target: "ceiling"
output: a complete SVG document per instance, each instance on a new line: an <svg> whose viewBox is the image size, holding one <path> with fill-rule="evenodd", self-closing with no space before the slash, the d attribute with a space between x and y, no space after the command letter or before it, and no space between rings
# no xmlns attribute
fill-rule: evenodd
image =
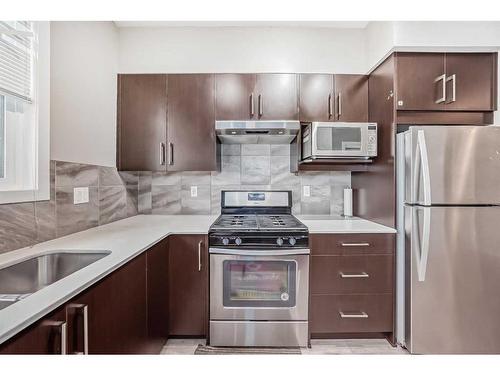
<svg viewBox="0 0 500 375"><path fill-rule="evenodd" d="M120 28L133 27L294 27L317 28L336 28L359 29L363 29L368 25L369 21L114 21L115 25Z"/></svg>

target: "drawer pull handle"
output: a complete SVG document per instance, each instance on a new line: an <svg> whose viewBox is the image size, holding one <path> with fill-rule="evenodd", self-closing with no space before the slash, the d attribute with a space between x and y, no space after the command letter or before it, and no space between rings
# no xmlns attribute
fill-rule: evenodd
<svg viewBox="0 0 500 375"><path fill-rule="evenodd" d="M370 275L365 272L357 273L347 273L341 272L339 273L341 278L368 278L369 276Z"/></svg>
<svg viewBox="0 0 500 375"><path fill-rule="evenodd" d="M339 311L340 317L344 319L345 318L368 318L368 314L362 311L360 312L348 312L344 313L343 311Z"/></svg>
<svg viewBox="0 0 500 375"><path fill-rule="evenodd" d="M341 246L346 247L365 247L370 246L370 243L366 242L354 243L347 243L343 242L342 241Z"/></svg>

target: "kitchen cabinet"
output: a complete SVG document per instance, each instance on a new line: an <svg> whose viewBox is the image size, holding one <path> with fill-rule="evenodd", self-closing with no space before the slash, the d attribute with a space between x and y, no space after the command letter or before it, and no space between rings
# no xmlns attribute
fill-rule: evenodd
<svg viewBox="0 0 500 375"><path fill-rule="evenodd" d="M0 346L0 354L18 353L23 354L60 354L64 351L68 354L138 354L159 353L168 337L168 240L163 240L107 276L20 333ZM62 342L67 342L63 350Z"/></svg>
<svg viewBox="0 0 500 375"><path fill-rule="evenodd" d="M296 74L286 74L278 73L276 74L257 74L256 78L255 93L257 102L256 107L258 118L260 120L299 120L298 95L298 78Z"/></svg>
<svg viewBox="0 0 500 375"><path fill-rule="evenodd" d="M347 122L368 122L368 76L364 75L344 74L335 75L325 74L301 74L300 77L299 111L300 115L300 120L306 122L311 122L315 121L320 122L336 121Z"/></svg>
<svg viewBox="0 0 500 375"><path fill-rule="evenodd" d="M312 337L334 337L338 334L382 334L387 335L393 333L394 283L394 256L395 234L315 234L310 236L311 258L310 285L310 329Z"/></svg>
<svg viewBox="0 0 500 375"><path fill-rule="evenodd" d="M178 171L209 171L218 169L217 146L214 126L215 116L215 83L213 74L121 74L118 78L117 166L119 170Z"/></svg>
<svg viewBox="0 0 500 375"><path fill-rule="evenodd" d="M256 78L255 74L216 74L215 78L216 84L216 120L253 120L257 119L256 108L256 100L254 92Z"/></svg>
<svg viewBox="0 0 500 375"><path fill-rule="evenodd" d="M334 102L335 98L334 81L333 75L329 74L300 74L299 79L299 113L300 121L307 122L325 122L334 120Z"/></svg>
<svg viewBox="0 0 500 375"><path fill-rule="evenodd" d="M4 343L0 345L0 354L66 354L67 331L68 331L65 312L64 308L58 308L39 321L33 324Z"/></svg>
<svg viewBox="0 0 500 375"><path fill-rule="evenodd" d="M168 127L167 134L168 144L167 171L210 171L218 169L216 147L216 139L214 123L215 119L215 80L213 74L173 74L168 76Z"/></svg>
<svg viewBox="0 0 500 375"><path fill-rule="evenodd" d="M335 81L335 96L336 100L335 109L335 121L348 122L368 122L368 76L364 75L346 74L334 75Z"/></svg>
<svg viewBox="0 0 500 375"><path fill-rule="evenodd" d="M217 120L298 120L298 76L295 74L266 74L216 74L216 116Z"/></svg>
<svg viewBox="0 0 500 375"><path fill-rule="evenodd" d="M147 252L147 286L148 342L149 347L147 352L154 353L159 353L163 347L168 337L169 305L169 300L168 296L169 290L168 279L169 267L168 238L151 247Z"/></svg>
<svg viewBox="0 0 500 375"><path fill-rule="evenodd" d="M136 171L142 170L159 171L165 171L165 156L167 120L166 116L167 106L167 76L163 74L119 74L118 79L117 137L117 166L119 170Z"/></svg>
<svg viewBox="0 0 500 375"><path fill-rule="evenodd" d="M396 106L397 110L454 111L491 111L496 109L497 71L497 54L493 53L396 53L396 87L397 97Z"/></svg>
<svg viewBox="0 0 500 375"><path fill-rule="evenodd" d="M489 53L475 53L471 54L455 53L447 53L445 56L445 71L447 76L446 85L446 110L453 110L478 111L491 111L497 109L496 90L497 92L497 54Z"/></svg>
<svg viewBox="0 0 500 375"><path fill-rule="evenodd" d="M206 235L174 235L169 238L169 282L169 304L170 308L169 321L169 336L206 336L208 321L208 258L207 239Z"/></svg>

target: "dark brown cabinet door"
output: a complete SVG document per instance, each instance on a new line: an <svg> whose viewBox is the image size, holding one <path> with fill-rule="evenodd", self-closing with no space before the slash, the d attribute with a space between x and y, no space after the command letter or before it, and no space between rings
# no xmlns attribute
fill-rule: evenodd
<svg viewBox="0 0 500 375"><path fill-rule="evenodd" d="M320 122L333 121L334 117L334 80L333 75L327 74L300 74L299 79L299 113L300 121L308 122L312 122L316 121Z"/></svg>
<svg viewBox="0 0 500 375"><path fill-rule="evenodd" d="M250 120L256 118L256 99L254 94L255 82L255 74L215 74L216 88L216 120Z"/></svg>
<svg viewBox="0 0 500 375"><path fill-rule="evenodd" d="M259 120L298 120L298 76L295 74L279 74L257 74L255 91L256 99L256 109Z"/></svg>
<svg viewBox="0 0 500 375"><path fill-rule="evenodd" d="M66 307L68 319L68 327L69 353L82 352L84 347L84 329L83 308L87 305L88 323L88 348L89 354L137 354L148 352L147 337L147 301L146 270L146 254L141 254L72 300Z"/></svg>
<svg viewBox="0 0 500 375"><path fill-rule="evenodd" d="M169 304L170 308L169 321L169 334L176 336L206 336L208 321L208 256L206 235L174 235L169 238Z"/></svg>
<svg viewBox="0 0 500 375"><path fill-rule="evenodd" d="M397 91L396 108L399 110L445 110L444 99L443 97L445 81L445 58L443 53L396 53L396 81Z"/></svg>
<svg viewBox="0 0 500 375"><path fill-rule="evenodd" d="M117 144L117 166L119 170L130 170L134 171L141 170L162 171L166 170L164 158L165 153L166 141L167 99L166 93L167 85L167 76L163 74L120 74L118 78Z"/></svg>
<svg viewBox="0 0 500 375"><path fill-rule="evenodd" d="M168 76L168 128L167 132L168 146L167 171L209 171L217 169L215 122L215 83L213 74L175 74Z"/></svg>
<svg viewBox="0 0 500 375"><path fill-rule="evenodd" d="M148 332L149 352L154 353L159 353L164 345L168 337L168 325L169 307L168 303L169 299L168 294L168 264L169 260L168 249L168 240L164 240L155 245L147 251L147 295L148 317Z"/></svg>
<svg viewBox="0 0 500 375"><path fill-rule="evenodd" d="M335 113L336 121L349 122L368 122L368 76L362 75L342 74L344 75L335 75L335 84L336 98Z"/></svg>
<svg viewBox="0 0 500 375"><path fill-rule="evenodd" d="M446 110L491 111L496 109L497 69L497 54L489 53L473 53L469 54L459 53L447 53L445 58L446 62L446 74L447 78L446 85Z"/></svg>
<svg viewBox="0 0 500 375"><path fill-rule="evenodd" d="M67 349L67 340L64 339L64 335L67 334L67 325L65 312L63 308L58 308L57 310L49 314L41 320L35 323L4 343L0 345L0 354L64 354Z"/></svg>

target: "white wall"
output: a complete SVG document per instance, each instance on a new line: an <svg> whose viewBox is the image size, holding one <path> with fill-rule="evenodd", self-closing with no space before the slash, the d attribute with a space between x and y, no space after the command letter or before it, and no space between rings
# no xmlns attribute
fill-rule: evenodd
<svg viewBox="0 0 500 375"><path fill-rule="evenodd" d="M369 23L365 29L366 47L365 54L366 52L366 66L365 72L366 72L373 68L385 59L386 56L390 53L394 46L394 23L387 21L375 21Z"/></svg>
<svg viewBox="0 0 500 375"><path fill-rule="evenodd" d="M366 73L365 44L364 29L316 28L226 27L145 28L120 28L119 37L119 71L123 73L146 72L167 72L171 73L188 72L192 73L213 72L314 72Z"/></svg>
<svg viewBox="0 0 500 375"><path fill-rule="evenodd" d="M118 49L118 30L112 22L51 22L51 159L109 166L115 166L116 118L116 80Z"/></svg>

